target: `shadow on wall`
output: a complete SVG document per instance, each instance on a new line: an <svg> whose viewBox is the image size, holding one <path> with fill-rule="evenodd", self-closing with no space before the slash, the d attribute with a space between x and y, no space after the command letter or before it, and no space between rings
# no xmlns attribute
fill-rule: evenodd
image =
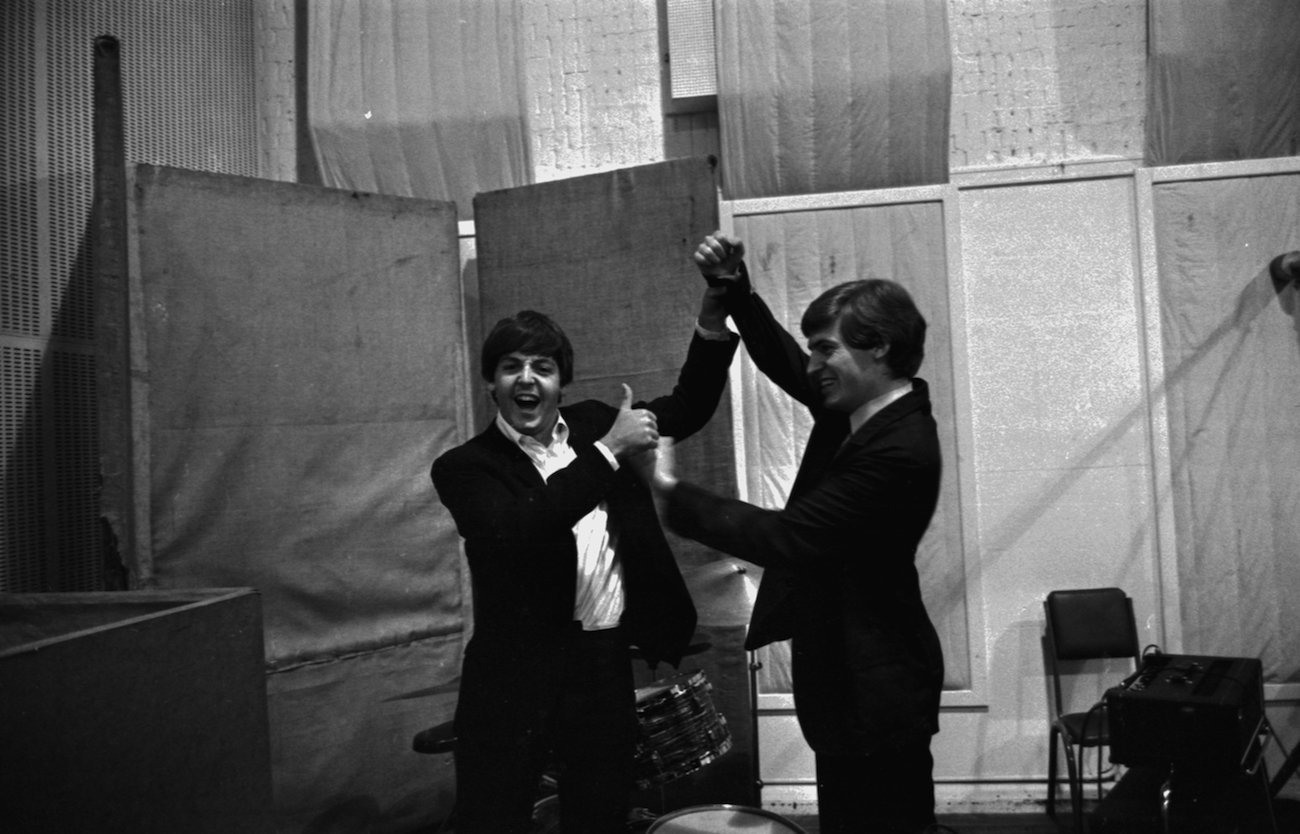
<svg viewBox="0 0 1300 834"><path fill-rule="evenodd" d="M1225 341L1235 336L1238 348L1244 344L1250 325L1275 302L1294 321L1297 338L1297 358L1300 359L1300 251L1276 256L1270 265L1263 267L1242 288L1235 306L1201 342L1196 351L1175 367L1168 368L1159 386L1150 392L1151 399L1157 401L1166 397L1170 389L1182 383L1200 361L1209 356ZM1074 459L1073 465L1041 492L1038 501L1026 505L990 534L982 548L987 553L1007 553L1018 540L1032 529L1043 508L1056 505L1096 462L1103 458L1109 448L1149 416L1145 403L1130 411L1092 441L1091 446ZM1129 554L1139 552L1145 532L1137 531Z"/></svg>

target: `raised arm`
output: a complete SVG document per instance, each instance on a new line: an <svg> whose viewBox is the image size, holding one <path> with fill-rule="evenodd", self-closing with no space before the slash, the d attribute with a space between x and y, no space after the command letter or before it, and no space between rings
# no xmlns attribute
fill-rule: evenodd
<svg viewBox="0 0 1300 834"><path fill-rule="evenodd" d="M815 408L820 402L805 376L810 357L796 339L778 323L768 307L753 289L744 260L744 243L716 232L706 238L697 248L694 259L709 284L726 289L721 299L725 309L738 329L748 352L758 368L785 392L810 408Z"/></svg>

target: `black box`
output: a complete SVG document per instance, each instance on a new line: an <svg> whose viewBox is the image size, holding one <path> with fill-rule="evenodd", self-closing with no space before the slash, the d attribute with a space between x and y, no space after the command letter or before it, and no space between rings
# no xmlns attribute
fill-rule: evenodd
<svg viewBox="0 0 1300 834"><path fill-rule="evenodd" d="M1123 683L1107 692L1105 699L1110 731L1110 757L1113 762L1128 765L1158 765L1176 763L1192 765L1198 770L1237 770L1263 725L1262 664L1258 659L1191 655L1159 654L1146 657L1140 670Z"/></svg>

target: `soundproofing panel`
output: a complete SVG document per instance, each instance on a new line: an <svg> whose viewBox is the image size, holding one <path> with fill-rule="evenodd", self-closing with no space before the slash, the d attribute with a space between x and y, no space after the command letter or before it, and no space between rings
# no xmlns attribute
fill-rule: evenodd
<svg viewBox="0 0 1300 834"><path fill-rule="evenodd" d="M6 768L3 817L7 830L29 832L128 831L140 834L225 834L232 831L269 834L274 831L260 600L249 588L192 591L0 595L0 712L7 723L0 745Z"/></svg>
<svg viewBox="0 0 1300 834"><path fill-rule="evenodd" d="M456 217L454 205L140 165L135 170L131 203L133 446L137 494L144 497L137 574L156 588L255 586L264 602L278 824L288 831L346 807L367 809L373 822L426 810L437 794L431 762L410 753L410 736L447 715L433 693L455 690L463 625L459 539L429 480L428 467L438 454L468 437Z"/></svg>
<svg viewBox="0 0 1300 834"><path fill-rule="evenodd" d="M1274 256L1300 248L1300 173L1161 182L1153 187L1170 456L1183 647L1196 653L1261 658L1267 682L1300 682L1300 613L1294 594L1300 586L1300 531L1294 511L1300 496L1300 440L1293 417L1300 412L1300 302L1295 283L1276 284L1267 267Z"/></svg>
<svg viewBox="0 0 1300 834"><path fill-rule="evenodd" d="M670 83L670 95L673 100L717 95L717 70L713 0L666 0L664 11L666 21Z"/></svg>
<svg viewBox="0 0 1300 834"><path fill-rule="evenodd" d="M254 0L143 2L139 0L14 0L0 4L0 275L0 443L5 452L4 526L8 533L0 541L0 591L88 591L120 586L112 540L101 535L91 245L89 223L93 192L92 122L95 109L92 63L95 37L111 34L122 41L126 156L130 160L247 175L258 173Z"/></svg>

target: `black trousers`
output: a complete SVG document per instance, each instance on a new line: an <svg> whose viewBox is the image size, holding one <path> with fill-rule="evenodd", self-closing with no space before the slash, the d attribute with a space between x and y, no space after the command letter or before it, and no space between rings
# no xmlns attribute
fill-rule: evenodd
<svg viewBox="0 0 1300 834"><path fill-rule="evenodd" d="M517 683L528 712L514 737L486 745L459 735L455 757L457 784L455 827L457 834L526 834L543 771L556 770L562 824L565 834L611 834L625 829L631 797L637 726L633 677L627 642L620 629L584 633L576 627L567 638L560 658L559 687L542 699L526 700L530 681L521 679Z"/></svg>
<svg viewBox="0 0 1300 834"><path fill-rule="evenodd" d="M929 737L912 744L866 755L831 755L818 753L815 757L819 813L819 831L823 834L917 834L936 822L932 759Z"/></svg>

